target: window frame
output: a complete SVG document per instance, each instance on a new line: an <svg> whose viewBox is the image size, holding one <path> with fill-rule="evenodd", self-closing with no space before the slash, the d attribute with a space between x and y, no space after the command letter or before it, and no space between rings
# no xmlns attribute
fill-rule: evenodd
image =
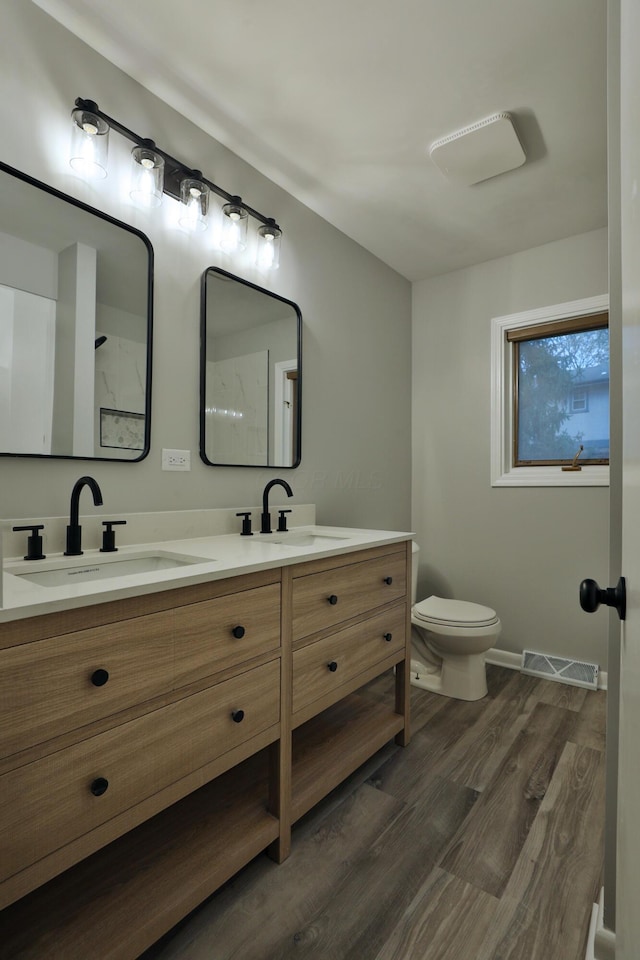
<svg viewBox="0 0 640 960"><path fill-rule="evenodd" d="M512 459L514 436L513 398L514 372L512 342L507 339L510 330L521 334L524 340L533 328L540 327L543 335L548 324L550 332L559 322L609 312L609 299L606 294L514 314L492 318L491 397L491 485L495 487L506 486L609 486L609 465L585 465L581 471L562 471L560 465L513 466Z"/></svg>

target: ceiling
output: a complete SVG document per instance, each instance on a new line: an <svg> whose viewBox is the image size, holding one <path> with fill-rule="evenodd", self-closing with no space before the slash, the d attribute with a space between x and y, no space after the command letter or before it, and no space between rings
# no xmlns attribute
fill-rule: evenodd
<svg viewBox="0 0 640 960"><path fill-rule="evenodd" d="M179 4L153 0L38 0L37 4L155 94L411 281L425 278L606 225L606 3L602 0L327 0L184 0ZM528 159L523 166L478 184L465 187L448 181L428 156L430 143L503 110L511 114Z"/></svg>

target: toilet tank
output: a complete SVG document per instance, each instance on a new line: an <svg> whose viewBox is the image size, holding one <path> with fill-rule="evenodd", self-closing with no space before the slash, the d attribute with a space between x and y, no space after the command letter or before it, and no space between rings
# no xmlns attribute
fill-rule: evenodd
<svg viewBox="0 0 640 960"><path fill-rule="evenodd" d="M418 557L420 550L419 546L412 540L412 565L411 588L411 607L417 602L417 588L418 566Z"/></svg>

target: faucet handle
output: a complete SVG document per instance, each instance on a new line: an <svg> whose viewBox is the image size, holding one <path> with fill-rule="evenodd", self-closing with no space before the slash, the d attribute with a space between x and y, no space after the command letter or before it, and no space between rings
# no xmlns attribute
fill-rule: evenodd
<svg viewBox="0 0 640 960"><path fill-rule="evenodd" d="M243 517L241 536L249 536L253 535L251 528L251 510L246 512L240 512L236 513L236 517Z"/></svg>
<svg viewBox="0 0 640 960"><path fill-rule="evenodd" d="M102 547L100 548L100 552L116 552L118 548L115 545L115 532L112 528L116 525L126 525L126 520L113 520L111 521L103 521L103 526L104 526Z"/></svg>
<svg viewBox="0 0 640 960"><path fill-rule="evenodd" d="M292 513L292 509L279 509L278 532L287 532L288 529L287 526L286 514Z"/></svg>
<svg viewBox="0 0 640 960"><path fill-rule="evenodd" d="M30 531L30 535L27 540L27 553L24 557L25 560L37 560L46 559L42 551L43 543L42 536L37 532L44 529L44 524L36 525L15 526L11 529L15 532Z"/></svg>

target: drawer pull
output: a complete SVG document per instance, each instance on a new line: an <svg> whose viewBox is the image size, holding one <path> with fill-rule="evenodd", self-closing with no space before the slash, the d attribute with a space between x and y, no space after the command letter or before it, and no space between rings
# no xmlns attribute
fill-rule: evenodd
<svg viewBox="0 0 640 960"><path fill-rule="evenodd" d="M94 686L99 687L104 686L109 679L109 674L107 670L102 668L95 670L91 676L91 682Z"/></svg>
<svg viewBox="0 0 640 960"><path fill-rule="evenodd" d="M384 640L388 642L390 642L391 641L393 637L392 633L385 633L383 636Z"/></svg>
<svg viewBox="0 0 640 960"><path fill-rule="evenodd" d="M393 578L390 576L388 576L384 578L384 583L388 585L391 585L393 581Z"/></svg>
<svg viewBox="0 0 640 960"><path fill-rule="evenodd" d="M245 628L241 625L237 625L232 630L232 634L235 638L240 639L245 636Z"/></svg>
<svg viewBox="0 0 640 960"><path fill-rule="evenodd" d="M244 711L241 709L237 710L232 710L231 716L234 722L239 723L244 719Z"/></svg>
<svg viewBox="0 0 640 960"><path fill-rule="evenodd" d="M327 665L328 668L330 672L336 672L338 668L338 666L337 662L332 660Z"/></svg>
<svg viewBox="0 0 640 960"><path fill-rule="evenodd" d="M107 791L109 784L108 780L103 777L97 777L91 784L90 789L92 794L97 797L101 796Z"/></svg>
<svg viewBox="0 0 640 960"><path fill-rule="evenodd" d="M338 602L338 598L337 596L332 594L327 598L329 603L332 605L336 605Z"/></svg>

